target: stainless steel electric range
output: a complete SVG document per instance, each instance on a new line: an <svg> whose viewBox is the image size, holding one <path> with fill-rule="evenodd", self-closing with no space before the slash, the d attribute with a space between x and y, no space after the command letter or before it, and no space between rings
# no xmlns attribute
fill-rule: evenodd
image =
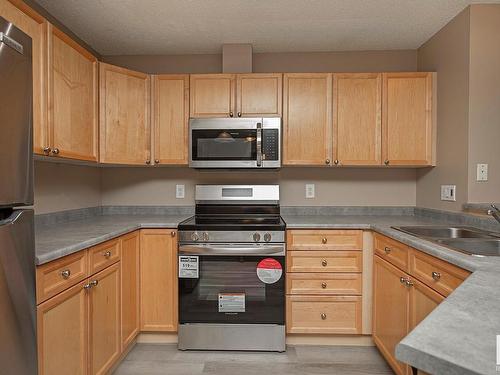
<svg viewBox="0 0 500 375"><path fill-rule="evenodd" d="M285 224L280 215L279 185L197 185L195 194L196 204L195 215L178 226L179 240L178 267L179 301L179 350L236 350L285 351Z"/></svg>

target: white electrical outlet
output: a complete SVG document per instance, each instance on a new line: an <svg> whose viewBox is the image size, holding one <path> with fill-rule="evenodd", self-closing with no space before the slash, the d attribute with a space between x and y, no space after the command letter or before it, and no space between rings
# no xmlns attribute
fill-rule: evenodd
<svg viewBox="0 0 500 375"><path fill-rule="evenodd" d="M179 199L184 199L185 197L185 185L176 185L176 198Z"/></svg>
<svg viewBox="0 0 500 375"><path fill-rule="evenodd" d="M441 185L441 200L446 201L456 201L456 185Z"/></svg>
<svg viewBox="0 0 500 375"><path fill-rule="evenodd" d="M477 164L477 176L476 180L479 181L488 181L488 164Z"/></svg>
<svg viewBox="0 0 500 375"><path fill-rule="evenodd" d="M315 198L315 184L306 184L305 187L305 194L306 198L310 199L311 198Z"/></svg>

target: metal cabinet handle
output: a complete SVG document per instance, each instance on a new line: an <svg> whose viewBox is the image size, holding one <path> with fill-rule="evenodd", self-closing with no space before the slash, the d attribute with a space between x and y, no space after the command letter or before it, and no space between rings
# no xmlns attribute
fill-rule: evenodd
<svg viewBox="0 0 500 375"><path fill-rule="evenodd" d="M230 111L229 114L230 117L233 117L234 115L232 111Z"/></svg>
<svg viewBox="0 0 500 375"><path fill-rule="evenodd" d="M389 254L391 252L391 248L389 247L385 247L384 250L386 254Z"/></svg>
<svg viewBox="0 0 500 375"><path fill-rule="evenodd" d="M406 279L405 283L407 287L412 287L414 284L410 279Z"/></svg>
<svg viewBox="0 0 500 375"><path fill-rule="evenodd" d="M339 164L339 160L335 159L337 160L334 160L334 164L337 165Z"/></svg>
<svg viewBox="0 0 500 375"><path fill-rule="evenodd" d="M442 275L438 272L433 271L432 274L432 278L437 281L440 280L441 276Z"/></svg>
<svg viewBox="0 0 500 375"><path fill-rule="evenodd" d="M325 289L326 289L327 285L326 281L325 283L324 281L321 285L322 288Z"/></svg>
<svg viewBox="0 0 500 375"><path fill-rule="evenodd" d="M49 147L45 147L43 148L43 152L45 155L49 155L51 151L51 148Z"/></svg>
<svg viewBox="0 0 500 375"><path fill-rule="evenodd" d="M103 256L106 258L110 258L112 254L110 251L107 251L103 253Z"/></svg>
<svg viewBox="0 0 500 375"><path fill-rule="evenodd" d="M171 232L171 237L175 237L176 236L176 232L174 231Z"/></svg>
<svg viewBox="0 0 500 375"><path fill-rule="evenodd" d="M154 160L155 164L159 164L160 160L159 162L159 159L156 159Z"/></svg>
<svg viewBox="0 0 500 375"><path fill-rule="evenodd" d="M322 262L322 266L325 267L326 267L328 263L327 260L323 259Z"/></svg>
<svg viewBox="0 0 500 375"><path fill-rule="evenodd" d="M324 320L326 320L327 316L325 313L322 313L321 315L321 319Z"/></svg>
<svg viewBox="0 0 500 375"><path fill-rule="evenodd" d="M64 269L61 273L61 275L64 279L68 279L70 277L71 273L72 272L68 269L65 270Z"/></svg>
<svg viewBox="0 0 500 375"><path fill-rule="evenodd" d="M144 162L148 165L151 164L151 160L147 160Z"/></svg>
<svg viewBox="0 0 500 375"><path fill-rule="evenodd" d="M94 287L98 285L99 283L99 281L98 280L94 280L92 281L88 284L92 287Z"/></svg>
<svg viewBox="0 0 500 375"><path fill-rule="evenodd" d="M330 159L326 159L325 162L325 164L329 165L330 163Z"/></svg>
<svg viewBox="0 0 500 375"><path fill-rule="evenodd" d="M385 160L384 163L386 166L390 164L390 161L389 160Z"/></svg>
<svg viewBox="0 0 500 375"><path fill-rule="evenodd" d="M59 154L60 150L57 148L55 148L52 150L52 154L57 155Z"/></svg>
<svg viewBox="0 0 500 375"><path fill-rule="evenodd" d="M88 283L84 285L83 288L84 290L88 290L92 288L92 285L89 283Z"/></svg>
<svg viewBox="0 0 500 375"><path fill-rule="evenodd" d="M405 284L407 280L406 278L402 277L400 277L400 283Z"/></svg>
<svg viewBox="0 0 500 375"><path fill-rule="evenodd" d="M327 242L327 238L322 238L322 244L326 244Z"/></svg>
<svg viewBox="0 0 500 375"><path fill-rule="evenodd" d="M242 113L241 112L237 112L237 116L240 117L242 116Z"/></svg>

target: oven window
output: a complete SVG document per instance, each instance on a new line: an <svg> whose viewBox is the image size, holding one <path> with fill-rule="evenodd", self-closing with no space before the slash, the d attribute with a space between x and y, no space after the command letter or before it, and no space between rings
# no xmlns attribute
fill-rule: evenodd
<svg viewBox="0 0 500 375"><path fill-rule="evenodd" d="M285 265L283 256L272 257L281 264L283 272L279 280L273 283L263 283L257 275L257 265L263 259L269 257L255 256L199 256L199 279L189 279L179 278L179 317L180 323L237 323L284 324L285 284Z"/></svg>
<svg viewBox="0 0 500 375"><path fill-rule="evenodd" d="M192 159L201 161L220 160L256 160L256 130L236 130L225 129L221 130L192 130Z"/></svg>

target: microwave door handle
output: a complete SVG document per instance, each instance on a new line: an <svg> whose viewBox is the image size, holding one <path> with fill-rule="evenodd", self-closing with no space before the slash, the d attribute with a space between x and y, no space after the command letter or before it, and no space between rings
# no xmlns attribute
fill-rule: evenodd
<svg viewBox="0 0 500 375"><path fill-rule="evenodd" d="M262 166L262 123L258 122L257 125L256 147L258 149L256 150L257 156L256 163L258 167Z"/></svg>

